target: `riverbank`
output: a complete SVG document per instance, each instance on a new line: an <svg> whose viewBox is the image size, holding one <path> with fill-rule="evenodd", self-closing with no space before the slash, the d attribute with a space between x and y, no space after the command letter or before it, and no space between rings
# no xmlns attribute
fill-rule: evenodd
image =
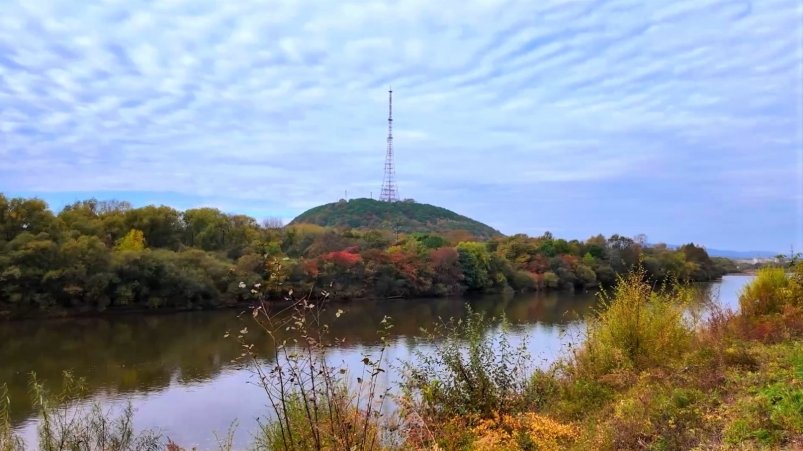
<svg viewBox="0 0 803 451"><path fill-rule="evenodd" d="M22 321L110 318L144 315L149 316L167 315L194 312L239 311L250 311L258 305L253 299L243 302L211 306L206 308L194 307L165 307L157 309L136 306L99 311L93 310L53 309L44 311L26 312L20 312L0 311L0 323ZM341 298L328 291L326 296L320 294L316 295L320 303L333 307L357 304L388 301L411 302L435 298L462 303L488 296L505 296L509 297L533 294L547 294L568 293L572 294L576 292L597 293L597 287L586 289L551 289L536 291L517 292L512 290L492 290L480 292L468 292L445 296L431 296L405 297L397 296L380 298L374 296ZM266 300L265 304L274 309L282 309L293 304L297 299L277 297L276 300L270 299Z"/></svg>
<svg viewBox="0 0 803 451"><path fill-rule="evenodd" d="M57 308L41 311L18 312L0 311L0 323L12 321L25 321L94 318L108 318L123 317L133 315L155 315L207 311L249 311L256 306L253 300L204 307L163 307L156 309L143 306L130 306L99 311L91 309L82 310ZM594 287L545 288L538 290L514 291L510 287L481 291L464 291L459 294L442 296L436 298L465 302L481 297L494 295L507 296L517 296L533 294L547 295L565 293L597 293L607 287L594 286ZM333 306L346 306L356 303L366 303L392 300L402 302L407 302L434 298L432 296L403 297L399 296L379 298L375 296L340 298L336 293L328 292L328 297L317 296L324 302ZM289 305L294 301L277 296L275 300L268 300L269 305L280 309ZM756 271L729 273L722 276L754 276ZM696 283L702 284L723 282L721 277L710 281Z"/></svg>
<svg viewBox="0 0 803 451"><path fill-rule="evenodd" d="M799 449L803 444L803 322L803 262L787 278L782 268L761 270L739 298L739 312L715 311L704 324L693 325L680 309L685 291L657 292L634 276L618 286L606 309L588 323L587 340L549 370L535 372L521 388L508 393L513 399L487 410L476 404L476 398L429 394L415 401L417 411L431 412L422 423L431 434L419 443L419 449L435 444L445 449L455 449L449 443L462 443L473 449ZM461 391L495 371L493 366L473 365L469 366L477 377L464 377L449 371L416 384L419 394L435 388L450 377L468 382Z"/></svg>

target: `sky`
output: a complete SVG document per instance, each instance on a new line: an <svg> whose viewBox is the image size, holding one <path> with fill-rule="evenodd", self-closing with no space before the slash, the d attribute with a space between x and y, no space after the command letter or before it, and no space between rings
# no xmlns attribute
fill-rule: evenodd
<svg viewBox="0 0 803 451"><path fill-rule="evenodd" d="M647 235L649 242L700 243L712 248L782 251L803 249L803 7L801 0L722 1L539 0L267 1L1 0L0 5L0 191L9 196L42 197L54 210L86 198L130 200L134 205L163 204L182 209L204 206L255 216L290 219L310 207L348 197L376 197L381 187L387 134L387 88L394 90L394 149L400 196L445 207L489 224L507 234L552 232L555 236L583 239L596 234Z"/></svg>

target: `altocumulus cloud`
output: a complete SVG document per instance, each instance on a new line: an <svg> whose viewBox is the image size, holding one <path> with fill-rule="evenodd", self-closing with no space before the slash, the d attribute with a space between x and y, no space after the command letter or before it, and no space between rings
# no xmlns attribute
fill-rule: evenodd
<svg viewBox="0 0 803 451"><path fill-rule="evenodd" d="M381 183L387 86L395 88L397 167L401 194L477 217L507 232L540 233L548 229L561 236L583 238L594 233L647 233L651 239L672 242L694 240L714 247L786 249L791 242L803 247L801 216L801 8L798 0L641 2L625 0L571 1L249 1L63 1L37 2L6 0L0 4L0 190L9 194L38 195L58 206L65 201L107 196L170 204L180 208L204 205L261 216L291 217L307 207L348 195L367 197Z"/></svg>

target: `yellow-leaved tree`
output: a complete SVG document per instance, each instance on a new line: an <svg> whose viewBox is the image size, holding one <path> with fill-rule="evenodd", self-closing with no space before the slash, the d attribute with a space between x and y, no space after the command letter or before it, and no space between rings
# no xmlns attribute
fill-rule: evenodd
<svg viewBox="0 0 803 451"><path fill-rule="evenodd" d="M131 229L124 237L117 241L115 248L117 250L123 251L127 250L138 251L144 250L146 246L146 242L142 231L137 229Z"/></svg>

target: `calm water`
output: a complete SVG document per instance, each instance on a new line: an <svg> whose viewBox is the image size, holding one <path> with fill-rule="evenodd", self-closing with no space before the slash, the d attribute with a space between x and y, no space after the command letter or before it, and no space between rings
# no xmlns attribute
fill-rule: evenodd
<svg viewBox="0 0 803 451"><path fill-rule="evenodd" d="M234 419L239 421L236 437L238 448L247 445L257 426L257 418L264 418L268 412L264 396L254 383L254 375L248 367L233 361L240 353L235 341L223 338L224 332L242 329L244 320L238 319L236 310L172 314L61 320L31 321L0 324L0 383L7 382L12 400L12 418L30 445L35 429L31 407L27 404L29 373L34 372L50 385L57 386L65 369L86 379L91 398L101 400L108 406L117 406L131 399L136 410L135 421L137 428L157 428L179 444L207 449L216 443L213 433L223 434ZM356 369L363 355L377 350L376 326L383 316L391 315L394 326L387 351L389 362L409 360L414 350L426 350L428 345L420 340L420 328L429 326L439 317L464 316L464 301L455 299L425 299L368 302L334 307L346 311L341 318L329 320L335 337L345 337L346 343L335 350L330 358ZM513 297L491 296L468 300L473 309L495 315L505 314L513 325L514 340L524 341L532 355L534 364L543 366L552 362L565 344L579 336L582 318L595 303L595 294L563 292ZM727 276L721 281L707 287L723 306L736 308L740 288L749 280L750 276ZM397 377L391 369L383 382L393 385Z"/></svg>

